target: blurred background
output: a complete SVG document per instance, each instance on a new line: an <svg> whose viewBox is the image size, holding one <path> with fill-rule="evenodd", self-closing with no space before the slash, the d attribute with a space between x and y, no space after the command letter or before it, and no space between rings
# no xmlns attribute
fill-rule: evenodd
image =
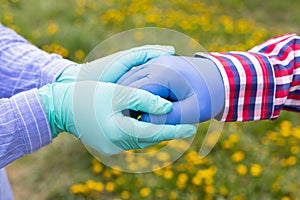
<svg viewBox="0 0 300 200"><path fill-rule="evenodd" d="M274 199L287 200L300 198L300 133L299 114L283 112L276 121L268 121L237 123L227 123L217 144L211 153L205 159L200 159L197 154L207 128L207 122L200 125L195 142L182 157L165 168L144 174L131 174L108 168L90 156L81 143L66 133L62 133L48 146L31 155L27 155L11 164L7 168L16 199L45 200L56 199L76 200L87 199L174 199L195 200L199 199L214 200L230 199L234 200L255 199ZM153 27L162 27L179 31L195 39L208 51L220 51L241 50L245 51L271 37L290 32L300 33L300 2L293 0L252 1L240 0L174 0L170 1L146 0L63 0L42 1L30 0L0 0L0 22L16 31L43 50L60 54L64 57L80 63L97 44L112 35L132 28ZM168 162L168 155L161 155L158 159ZM137 34L137 40L144 39Z"/></svg>

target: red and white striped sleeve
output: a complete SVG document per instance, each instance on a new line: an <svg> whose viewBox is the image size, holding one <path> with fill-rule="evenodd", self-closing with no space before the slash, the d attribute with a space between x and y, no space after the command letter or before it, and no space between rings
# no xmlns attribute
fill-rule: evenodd
<svg viewBox="0 0 300 200"><path fill-rule="evenodd" d="M250 52L257 52L266 55L269 59L273 67L275 74L276 91L275 93L274 112L272 118L274 119L278 117L282 109L292 111L300 112L300 37L295 34L286 34L269 40L251 49Z"/></svg>
<svg viewBox="0 0 300 200"><path fill-rule="evenodd" d="M196 56L203 56L212 60L219 69L224 82L225 92L225 107L220 121L247 121L252 120L275 119L279 116L280 111L283 109L294 111L300 111L300 38L295 34L287 34L270 39L246 52L203 53L196 54Z"/></svg>

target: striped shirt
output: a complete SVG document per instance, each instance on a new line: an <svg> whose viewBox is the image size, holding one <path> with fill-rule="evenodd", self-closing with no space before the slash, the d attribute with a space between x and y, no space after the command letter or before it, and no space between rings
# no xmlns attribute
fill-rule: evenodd
<svg viewBox="0 0 300 200"><path fill-rule="evenodd" d="M206 57L212 60L219 69L223 79L225 88L225 107L222 116L220 120L229 122L236 121L262 120L265 119L276 119L279 115L281 110L300 111L300 37L295 34L286 34L270 39L246 52L228 52L218 53L214 52L210 53L197 53L196 56Z"/></svg>
<svg viewBox="0 0 300 200"><path fill-rule="evenodd" d="M50 143L52 139L47 119L37 93L37 89L48 83L54 82L61 72L66 68L74 63L64 59L60 56L55 54L49 54L39 49L27 41L12 30L4 27L0 23L0 199L12 199L12 195L4 169L1 169L9 163L25 154L29 154Z"/></svg>

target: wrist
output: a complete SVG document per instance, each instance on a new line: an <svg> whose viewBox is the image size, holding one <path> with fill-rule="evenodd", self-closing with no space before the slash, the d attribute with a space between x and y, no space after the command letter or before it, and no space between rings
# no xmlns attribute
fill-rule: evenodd
<svg viewBox="0 0 300 200"><path fill-rule="evenodd" d="M75 82L77 78L80 68L81 67L77 64L73 64L75 65L72 65L68 67L56 78L56 82L65 83L71 82Z"/></svg>
<svg viewBox="0 0 300 200"><path fill-rule="evenodd" d="M61 130L56 126L55 119L55 107L53 101L53 95L52 86L51 84L47 84L38 90L38 95L41 103L44 109L44 111L48 120L49 125L50 127L52 138L55 138Z"/></svg>

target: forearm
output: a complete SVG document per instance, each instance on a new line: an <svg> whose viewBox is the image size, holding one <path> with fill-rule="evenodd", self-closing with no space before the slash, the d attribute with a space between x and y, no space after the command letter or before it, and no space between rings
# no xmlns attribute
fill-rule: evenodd
<svg viewBox="0 0 300 200"><path fill-rule="evenodd" d="M271 39L252 49L248 52L233 52L219 53L199 54L199 56L207 57L214 61L221 72L225 88L225 106L221 121L241 121L271 119L276 119L282 109L287 109L295 111L300 111L300 98L299 94L300 74L300 55L299 51L300 47L300 42L299 37L294 34L289 34Z"/></svg>
<svg viewBox="0 0 300 200"><path fill-rule="evenodd" d="M49 126L42 106L39 99L36 89L20 93L8 99L6 98L0 100L0 168L5 166L14 160L26 154L32 153L51 142L51 135Z"/></svg>
<svg viewBox="0 0 300 200"><path fill-rule="evenodd" d="M1 98L6 97L6 98L18 93L24 91L34 88L39 88L48 83L54 82L64 69L71 65L75 65L76 64L68 60L64 59L60 56L56 54L49 54L43 51L35 46L31 44L22 37L10 29L6 28L0 24L0 96Z"/></svg>

